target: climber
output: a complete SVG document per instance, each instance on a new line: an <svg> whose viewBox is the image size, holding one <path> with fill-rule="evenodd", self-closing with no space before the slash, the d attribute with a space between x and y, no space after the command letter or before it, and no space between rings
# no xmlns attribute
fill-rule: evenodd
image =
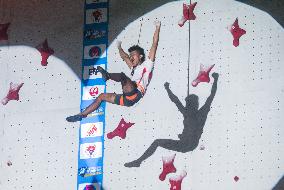
<svg viewBox="0 0 284 190"><path fill-rule="evenodd" d="M123 60L128 66L132 70L131 77L126 76L123 72L119 73L109 73L99 66L97 68L97 72L100 72L102 74L102 78L106 81L110 79L117 82L121 82L123 94L109 93L102 93L95 99L93 103L89 105L86 109L79 114L67 117L66 120L69 122L75 122L80 121L99 107L102 101L104 101L115 104L128 107L132 106L140 100L145 94L148 86L151 79L154 66L156 52L158 45L161 22L156 20L154 23L156 28L153 37L153 42L147 59L145 61L145 56L144 49L137 45L132 46L128 49L129 55L124 51L121 46L121 41L118 41L117 45L120 55Z"/></svg>

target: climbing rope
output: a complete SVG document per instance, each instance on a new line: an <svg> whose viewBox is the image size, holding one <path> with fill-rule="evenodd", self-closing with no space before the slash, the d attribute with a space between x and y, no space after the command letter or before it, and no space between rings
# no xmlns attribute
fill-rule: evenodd
<svg viewBox="0 0 284 190"><path fill-rule="evenodd" d="M143 18L142 17L140 24L140 28L138 36L138 40L137 45L141 44L140 43L140 39L141 35L142 27Z"/></svg>
<svg viewBox="0 0 284 190"><path fill-rule="evenodd" d="M187 96L189 96L189 88L190 84L189 77L189 72L190 58L190 20L187 22L189 23L188 26L188 34L189 32L188 39L189 43L188 44L188 66L187 71L188 71L187 75L188 79L188 85L187 83L188 87L187 92ZM191 0L190 0L190 4L191 4Z"/></svg>

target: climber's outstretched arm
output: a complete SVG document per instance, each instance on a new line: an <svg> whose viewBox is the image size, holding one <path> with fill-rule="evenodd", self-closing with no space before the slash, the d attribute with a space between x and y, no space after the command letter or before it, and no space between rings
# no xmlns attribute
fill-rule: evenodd
<svg viewBox="0 0 284 190"><path fill-rule="evenodd" d="M149 54L149 56L148 56L151 61L154 62L155 60L156 53L158 45L159 39L159 35L160 31L161 23L160 21L155 21L154 23L156 27L153 37L153 40L152 44Z"/></svg>
<svg viewBox="0 0 284 190"><path fill-rule="evenodd" d="M120 57L123 59L130 69L133 67L132 64L132 62L130 60L130 56L125 52L121 46L121 43L123 42L119 41L117 43L117 47L119 51Z"/></svg>
<svg viewBox="0 0 284 190"><path fill-rule="evenodd" d="M211 105L216 93L217 89L217 83L219 75L218 73L213 73L212 76L214 79L214 81L211 89L211 93L207 99L205 103L200 109L201 110L209 110Z"/></svg>

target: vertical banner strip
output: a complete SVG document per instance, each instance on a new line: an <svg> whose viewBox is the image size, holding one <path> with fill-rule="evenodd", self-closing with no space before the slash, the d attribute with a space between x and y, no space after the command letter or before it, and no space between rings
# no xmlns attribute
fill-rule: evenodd
<svg viewBox="0 0 284 190"><path fill-rule="evenodd" d="M85 0L84 17L83 48L82 69L81 92L81 104L80 109L83 110L88 106L102 93L106 92L106 85L100 73L96 73L97 66L100 66L106 69L107 67L108 28L108 16L109 4L108 0ZM105 116L105 103L102 103L99 108L82 120L80 124L79 137L78 166L77 186L77 190L102 190L103 178L103 168L104 146Z"/></svg>

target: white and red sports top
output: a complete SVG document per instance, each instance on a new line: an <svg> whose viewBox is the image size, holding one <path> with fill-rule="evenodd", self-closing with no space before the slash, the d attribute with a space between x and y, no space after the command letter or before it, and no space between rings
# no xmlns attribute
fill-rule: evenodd
<svg viewBox="0 0 284 190"><path fill-rule="evenodd" d="M152 77L152 73L154 66L154 62L149 59L146 59L143 63L135 67L133 77L132 75L131 80L136 82L138 90L142 93L143 97L145 93Z"/></svg>

